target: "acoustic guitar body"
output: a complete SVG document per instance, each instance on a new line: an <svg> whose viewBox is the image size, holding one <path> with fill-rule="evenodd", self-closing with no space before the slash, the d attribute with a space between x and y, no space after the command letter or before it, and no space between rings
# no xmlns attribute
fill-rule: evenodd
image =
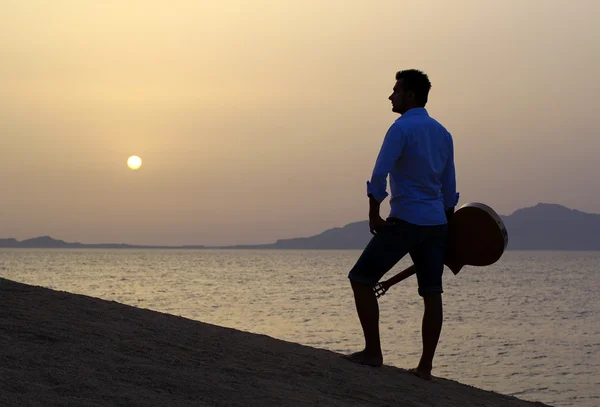
<svg viewBox="0 0 600 407"><path fill-rule="evenodd" d="M500 259L508 244L508 234L505 226L499 215L491 208L483 203L472 202L464 205L456 210L449 223L449 235L445 263L454 274L458 273L464 265L480 266L491 265Z"/></svg>

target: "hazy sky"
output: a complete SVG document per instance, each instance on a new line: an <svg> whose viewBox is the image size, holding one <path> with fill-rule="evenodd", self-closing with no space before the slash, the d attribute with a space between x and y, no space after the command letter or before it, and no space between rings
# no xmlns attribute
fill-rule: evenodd
<svg viewBox="0 0 600 407"><path fill-rule="evenodd" d="M351 1L347 0L166 0L1 0L0 9L0 236L22 239L42 235L85 243L122 242L137 244L224 244L267 243L282 238L312 235L333 227L368 218L365 187L385 132L396 117L388 102L397 69L418 68L428 73L433 85L427 110L454 134L460 205L473 200L487 203L503 214L541 202L559 203L583 211L600 213L600 24L600 0ZM126 159L136 153L144 162L139 172L128 169ZM390 211L387 199L382 214Z"/></svg>

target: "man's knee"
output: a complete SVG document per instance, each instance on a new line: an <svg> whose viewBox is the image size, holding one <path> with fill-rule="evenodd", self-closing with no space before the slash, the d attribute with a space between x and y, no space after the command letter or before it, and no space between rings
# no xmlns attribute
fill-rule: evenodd
<svg viewBox="0 0 600 407"><path fill-rule="evenodd" d="M420 280L419 283L418 293L421 297L425 298L426 296L431 297L432 295L436 295L440 296L443 292L441 281L437 282L437 281L433 284L428 284Z"/></svg>
<svg viewBox="0 0 600 407"><path fill-rule="evenodd" d="M442 292L423 292L422 295L425 305L434 305L441 304L442 302Z"/></svg>
<svg viewBox="0 0 600 407"><path fill-rule="evenodd" d="M368 290L372 291L372 286L364 282L358 281L357 281L350 279L351 286L354 292L360 292Z"/></svg>

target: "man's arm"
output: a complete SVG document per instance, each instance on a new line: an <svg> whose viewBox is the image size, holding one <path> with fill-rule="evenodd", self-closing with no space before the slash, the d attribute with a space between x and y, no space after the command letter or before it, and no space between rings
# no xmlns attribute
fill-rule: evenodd
<svg viewBox="0 0 600 407"><path fill-rule="evenodd" d="M369 218L380 215L380 207L381 203L374 198L373 195L368 195L369 199Z"/></svg>
<svg viewBox="0 0 600 407"><path fill-rule="evenodd" d="M392 125L388 131L385 137L374 167L370 181L367 181L367 195L369 198L369 216L371 233L377 232L382 226L385 226L385 222L380 215L380 206L382 201L388 196L387 190L387 178L396 160L400 155L404 146L404 139L402 130L396 125Z"/></svg>
<svg viewBox="0 0 600 407"><path fill-rule="evenodd" d="M442 189L442 193L444 202L444 206L447 219L449 220L454 212L454 209L457 204L459 199L459 195L456 190L456 178L454 160L454 150L451 135L450 138L450 153L444 170L441 177Z"/></svg>

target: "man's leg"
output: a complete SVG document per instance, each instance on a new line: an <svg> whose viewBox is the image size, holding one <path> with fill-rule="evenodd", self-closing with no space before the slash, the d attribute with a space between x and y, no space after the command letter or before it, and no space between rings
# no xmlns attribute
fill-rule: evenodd
<svg viewBox="0 0 600 407"><path fill-rule="evenodd" d="M379 311L378 302L374 292L372 286L352 281L351 281L357 313L362 327L365 340L365 350L352 354L346 357L354 362L374 366L382 366L383 360L380 343L379 324Z"/></svg>
<svg viewBox="0 0 600 407"><path fill-rule="evenodd" d="M354 362L374 366L380 366L383 360L382 356L379 331L379 309L377 299L373 288L385 273L392 269L396 263L408 253L415 238L413 232L413 226L405 222L401 222L386 227L373 237L348 275L353 290L356 308L365 339L365 347L363 351L346 356L350 360Z"/></svg>
<svg viewBox="0 0 600 407"><path fill-rule="evenodd" d="M443 323L443 316L442 293L423 293L424 307L424 312L422 324L422 332L423 352L419 363L414 372L420 377L427 380L431 380L431 374L435 352L439 339Z"/></svg>
<svg viewBox="0 0 600 407"><path fill-rule="evenodd" d="M423 296L424 306L424 313L422 323L422 335L423 349L420 361L416 369L410 370L422 379L431 380L431 374L435 352L439 339L443 323L442 284L442 277L444 265L445 244L447 232L446 224L435 227L431 227L427 230L428 238L417 248L410 253L416 268L419 287L419 295Z"/></svg>

